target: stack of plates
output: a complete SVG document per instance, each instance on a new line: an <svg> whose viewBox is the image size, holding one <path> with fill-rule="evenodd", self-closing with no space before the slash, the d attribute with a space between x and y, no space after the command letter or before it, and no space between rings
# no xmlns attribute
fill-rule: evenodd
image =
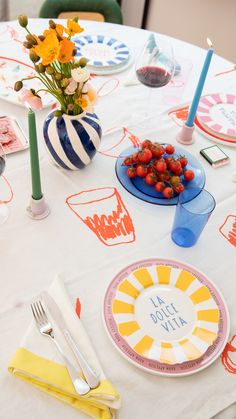
<svg viewBox="0 0 236 419"><path fill-rule="evenodd" d="M236 145L236 96L232 94L220 93L217 93L204 96L200 100L196 120L196 126L210 139L216 142L221 143L225 145Z"/></svg>
<svg viewBox="0 0 236 419"><path fill-rule="evenodd" d="M154 373L169 376L176 376L192 374L205 368L219 357L227 341L229 330L229 317L226 305L218 289L205 275L190 266L178 261L163 259L147 259L135 263L122 270L113 280L107 290L104 303L104 316L105 326L112 341L122 354L130 361L145 370Z"/></svg>
<svg viewBox="0 0 236 419"><path fill-rule="evenodd" d="M131 61L131 57L129 49L124 42L118 40L112 37L105 36L101 35L85 35L87 36L74 37L73 40L75 42L77 50L76 58L85 57L87 60L89 70L95 74L111 74L119 72L124 70L130 65Z"/></svg>

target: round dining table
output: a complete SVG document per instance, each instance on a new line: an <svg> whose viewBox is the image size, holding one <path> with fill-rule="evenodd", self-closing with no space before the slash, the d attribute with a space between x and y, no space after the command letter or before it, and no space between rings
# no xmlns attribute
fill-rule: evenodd
<svg viewBox="0 0 236 419"><path fill-rule="evenodd" d="M0 199L8 201L9 217L0 227L0 255L1 301L0 308L1 418L7 419L76 418L86 419L87 415L61 403L8 373L8 363L22 340L32 319L30 304L42 291L48 289L56 275L62 275L71 300L79 298L81 305L81 320L106 375L121 395L122 404L116 414L119 419L236 419L236 388L235 384L236 364L236 300L236 233L236 186L234 173L236 169L236 149L223 140L212 141L196 126L193 136L195 141L192 145L181 145L182 149L191 154L199 161L206 175L205 187L216 199L216 207L197 243L189 248L177 246L171 239L171 232L175 211L175 205L156 205L136 197L122 186L117 177L115 169L117 158L127 148L141 143L144 139L181 146L176 139L182 122L178 117L178 111L191 103L207 51L193 45L162 34L172 44L175 58L179 65L188 68L178 88L174 78L171 85L149 92L149 88L138 83L135 77L135 58L149 35L149 31L122 25L88 21L80 21L85 34L110 36L123 41L130 51L129 65L117 72L101 74L91 71L91 83L98 93L98 99L94 109L102 124L102 135L101 146L90 164L81 170L66 170L55 165L48 155L43 138L43 123L52 103L36 113L37 131L42 188L45 200L50 208L50 214L42 220L34 220L28 216L27 211L31 195L31 179L29 149L7 154L4 175L8 182L8 187L0 177ZM230 369L220 355L208 368L191 375L180 377L169 377L151 373L137 366L115 348L108 336L103 316L104 298L109 285L118 273L133 263L152 258L173 260L192 266L207 277L219 289L225 300L229 311L230 327L227 345L231 348L231 365ZM25 33L16 20L0 23L0 64L12 62L16 64L15 71L20 71L22 65L31 65L27 53L22 44ZM100 198L88 201L89 192L105 199L111 192L118 201L120 210L128 216L132 227L128 233L115 235L111 242L97 229L89 227L86 218L102 211L105 217L114 216L114 202L109 200L100 208L98 204ZM214 52L202 95L215 94L236 94L236 75L234 64L217 55L217 47L212 39ZM15 118L28 137L27 109L9 96L0 93L1 116L10 115ZM200 154L200 150L216 143L230 157L230 164L214 169ZM71 197L86 193L88 204L79 215L70 203ZM47 27L47 19L29 19L29 28L38 35ZM12 79L13 66L9 66L9 72L5 70L2 82L8 83L8 76Z"/></svg>

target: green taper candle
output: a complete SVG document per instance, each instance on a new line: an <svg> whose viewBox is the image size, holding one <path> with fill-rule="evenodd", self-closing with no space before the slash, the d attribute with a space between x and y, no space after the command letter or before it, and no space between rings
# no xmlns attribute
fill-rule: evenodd
<svg viewBox="0 0 236 419"><path fill-rule="evenodd" d="M32 192L32 198L36 200L38 200L42 198L41 182L40 177L39 159L38 152L37 137L36 124L35 115L34 111L30 110L29 109L28 116L28 125L29 133L30 155L31 170Z"/></svg>

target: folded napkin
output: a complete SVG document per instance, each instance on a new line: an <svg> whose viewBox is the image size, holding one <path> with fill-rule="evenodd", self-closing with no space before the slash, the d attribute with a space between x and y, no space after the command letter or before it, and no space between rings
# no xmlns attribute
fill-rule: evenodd
<svg viewBox="0 0 236 419"><path fill-rule="evenodd" d="M65 290L64 284L61 278L57 277L48 291L60 308L69 330L74 338L78 343L80 348L90 365L100 375L100 385L95 389L90 390L86 395L81 396L76 393L67 370L56 348L50 339L40 334L34 321L31 324L22 343L11 360L8 368L10 373L28 382L43 391L88 415L93 418L109 419L115 417L115 410L120 407L120 398L119 394L110 382L106 378L81 322L74 309ZM73 355L68 347L60 330L51 318L56 338L67 356L75 365Z"/></svg>

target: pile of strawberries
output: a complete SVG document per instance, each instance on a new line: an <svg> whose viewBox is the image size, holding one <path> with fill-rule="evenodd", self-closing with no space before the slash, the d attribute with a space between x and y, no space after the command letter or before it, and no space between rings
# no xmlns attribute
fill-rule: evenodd
<svg viewBox="0 0 236 419"><path fill-rule="evenodd" d="M154 187L157 192L162 193L165 198L170 199L176 194L180 194L184 189L183 179L188 182L193 180L195 176L193 171L186 168L188 161L185 156L174 157L175 150L174 146L170 144L164 145L156 142L154 143L149 140L142 141L141 150L124 159L123 165L128 166L127 172L128 178L133 178L138 177L143 178L147 185Z"/></svg>

